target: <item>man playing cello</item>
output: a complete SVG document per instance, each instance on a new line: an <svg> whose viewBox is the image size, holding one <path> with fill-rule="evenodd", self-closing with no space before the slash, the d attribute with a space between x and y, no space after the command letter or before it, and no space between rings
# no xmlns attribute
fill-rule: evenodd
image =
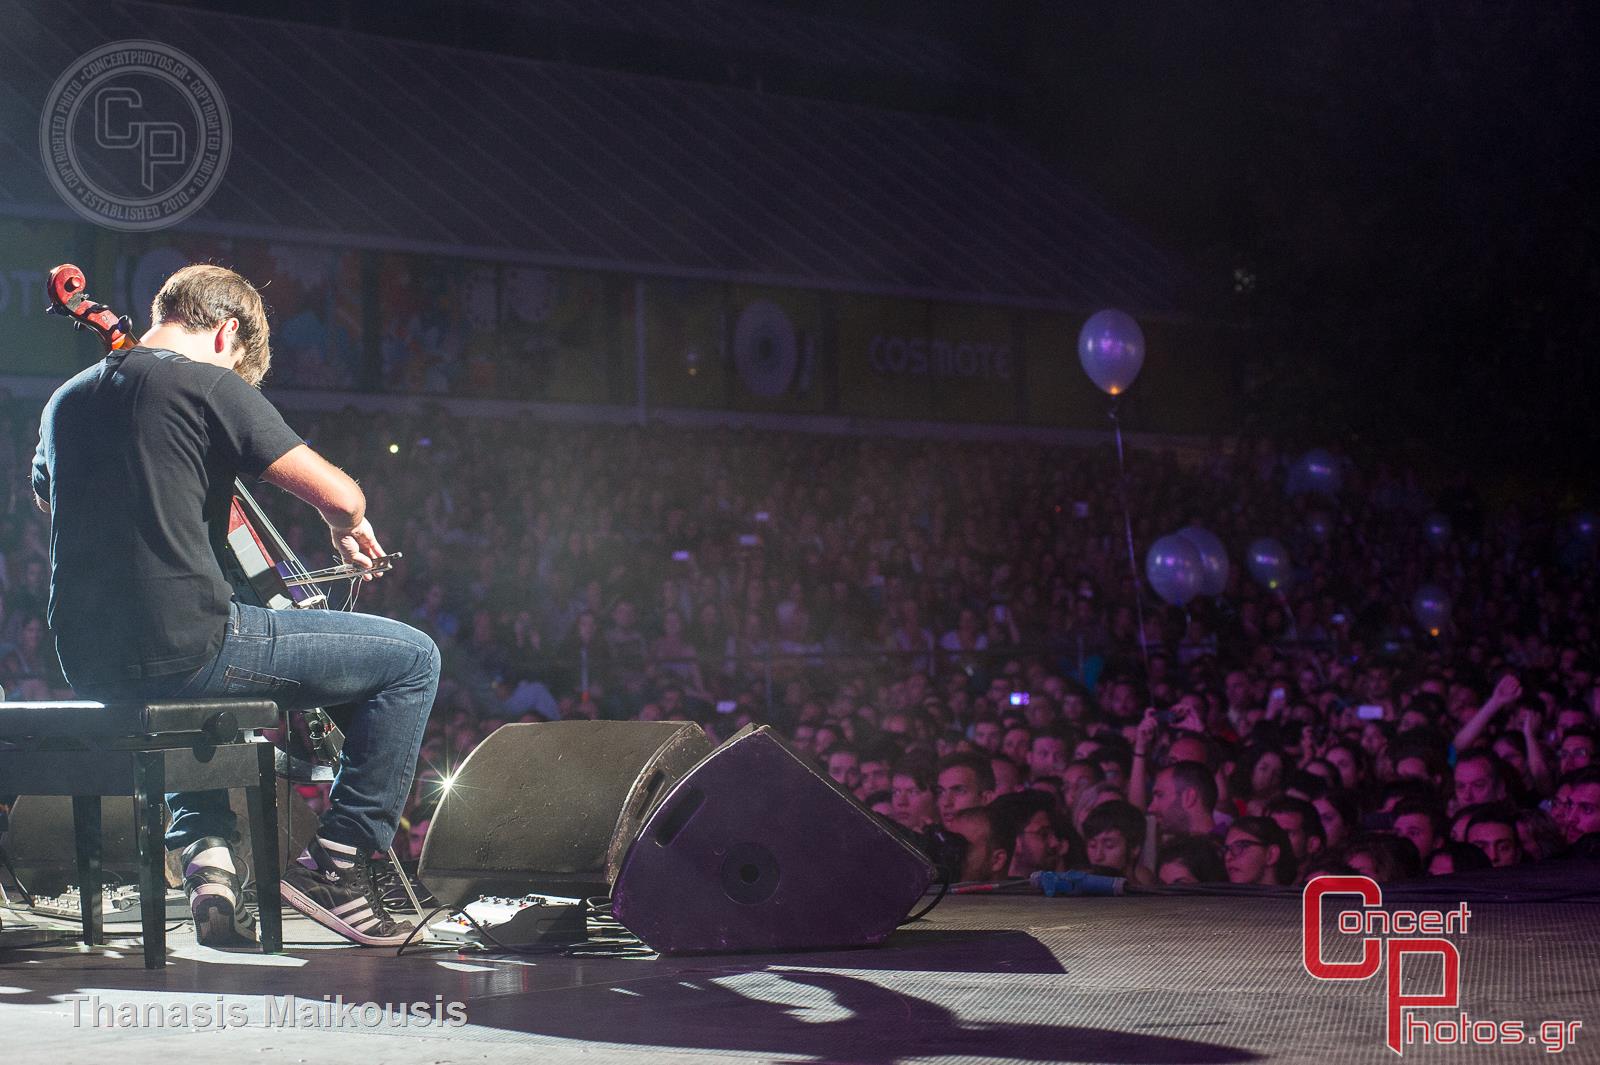
<svg viewBox="0 0 1600 1065"><path fill-rule="evenodd" d="M51 517L50 622L64 674L79 694L102 700L256 696L293 710L348 703L354 707L338 772L316 838L283 875L282 895L294 908L358 944L398 945L412 929L388 914L366 866L371 852L389 847L408 795L439 678L440 653L428 636L400 622L371 615L325 610L271 610L235 601L216 554L226 533L234 477L260 477L313 506L327 523L333 545L345 562L365 570L384 554L366 514L365 496L355 481L307 446L256 388L269 367L268 326L261 296L242 276L216 265L191 265L170 276L152 302L151 327L134 347L114 351L58 388L44 408L31 480L37 504ZM186 887L201 944L225 945L253 938L233 852L234 820L223 791L168 794L172 818L166 845L182 850Z"/></svg>

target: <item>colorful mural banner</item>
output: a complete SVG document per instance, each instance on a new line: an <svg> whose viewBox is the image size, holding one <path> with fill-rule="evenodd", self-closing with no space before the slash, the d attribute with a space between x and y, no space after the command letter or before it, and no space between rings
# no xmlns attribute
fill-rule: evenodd
<svg viewBox="0 0 1600 1065"><path fill-rule="evenodd" d="M232 267L261 288L271 324L272 368L267 382L273 387L348 391L366 387L370 384L362 342L362 282L360 253L310 245L241 240L233 248Z"/></svg>
<svg viewBox="0 0 1600 1065"><path fill-rule="evenodd" d="M214 263L236 269L261 290L272 325L273 366L267 383L282 388L353 389L362 385L360 345L361 303L359 254L315 246L170 233L138 233L87 230L58 223L36 223L0 220L0 243L6 259L0 270L0 348L5 373L67 376L100 355L94 342L74 342L64 323L43 314L45 277L50 266L72 259L85 270L89 294L131 320L136 336L150 327L151 302L157 290L174 271L194 263Z"/></svg>
<svg viewBox="0 0 1600 1065"><path fill-rule="evenodd" d="M614 369L624 332L631 334L610 295L620 284L601 274L385 253L376 262L381 391L578 403L615 402Z"/></svg>
<svg viewBox="0 0 1600 1065"><path fill-rule="evenodd" d="M1109 400L1090 383L1076 357L1076 337L1087 315L696 280L657 278L182 232L120 233L65 222L0 219L0 374L65 377L100 356L93 340L43 313L45 273L60 261L77 261L88 274L91 293L147 329L151 297L171 272L192 262L215 262L238 270L262 290L273 325L272 387L632 406L639 401L636 329L643 327L645 407L673 408L1090 429L1106 429ZM1141 378L1117 406L1127 428L1181 433L1216 432L1230 424L1237 330L1143 320L1148 350Z"/></svg>
<svg viewBox="0 0 1600 1065"><path fill-rule="evenodd" d="M617 276L584 271L546 269L532 266L505 266L501 271L498 367L510 393L525 398L564 403L624 403L633 395L634 328L629 280Z"/></svg>

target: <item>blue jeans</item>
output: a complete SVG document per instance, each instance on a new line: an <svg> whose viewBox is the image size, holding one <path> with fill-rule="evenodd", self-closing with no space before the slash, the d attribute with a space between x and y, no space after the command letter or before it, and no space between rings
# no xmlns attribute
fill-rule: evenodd
<svg viewBox="0 0 1600 1065"><path fill-rule="evenodd" d="M277 610L232 603L223 645L214 661L192 673L142 682L130 689L94 694L96 698L201 698L211 696L272 699L282 709L299 710L353 703L346 739L319 835L360 849L383 850L390 846L411 789L425 728L439 682L441 657L430 637L404 623L372 615L331 610ZM237 823L223 790L171 793L166 796L172 819L165 843L172 850L208 836L232 837Z"/></svg>

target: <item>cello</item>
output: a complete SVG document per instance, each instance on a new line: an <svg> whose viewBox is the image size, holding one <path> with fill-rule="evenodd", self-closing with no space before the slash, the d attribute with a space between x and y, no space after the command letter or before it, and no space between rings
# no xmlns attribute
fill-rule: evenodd
<svg viewBox="0 0 1600 1065"><path fill-rule="evenodd" d="M212 546L223 573L240 602L272 609L327 609L330 603L320 586L343 580L354 581L391 570L401 555L398 551L372 560L371 570L345 563L315 570L305 567L244 484L235 479L225 538ZM74 264L61 264L49 271L47 284L48 312L72 319L75 328L93 331L107 352L136 347L132 319L89 297L84 272ZM293 754L294 732L284 729L284 746L279 755L279 774L289 781L331 781L331 766L337 763L344 744L344 734L324 707L303 711L310 757L304 761ZM391 846L388 856L418 913L423 912Z"/></svg>
<svg viewBox="0 0 1600 1065"><path fill-rule="evenodd" d="M240 601L274 609L327 607L327 599L318 585L387 572L402 555L395 552L375 560L371 571L347 563L314 571L304 566L242 482L235 479L224 549L217 552L219 563ZM93 331L108 352L135 347L131 319L88 297L84 272L74 264L61 264L50 271L47 289L50 301L48 312L73 319L76 328Z"/></svg>

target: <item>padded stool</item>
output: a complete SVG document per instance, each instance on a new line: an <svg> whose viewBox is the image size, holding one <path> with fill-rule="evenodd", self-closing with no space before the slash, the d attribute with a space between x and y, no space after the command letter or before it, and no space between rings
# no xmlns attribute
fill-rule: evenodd
<svg viewBox="0 0 1600 1065"><path fill-rule="evenodd" d="M252 839L260 942L264 953L281 952L282 942L273 747L259 733L277 724L277 706L269 700L197 699L140 703L54 702L0 702L0 790L23 795L72 796L76 858L85 944L103 943L101 844L101 795L131 795L134 799L145 968L165 966L165 852L161 810L166 792L242 787L245 791Z"/></svg>

